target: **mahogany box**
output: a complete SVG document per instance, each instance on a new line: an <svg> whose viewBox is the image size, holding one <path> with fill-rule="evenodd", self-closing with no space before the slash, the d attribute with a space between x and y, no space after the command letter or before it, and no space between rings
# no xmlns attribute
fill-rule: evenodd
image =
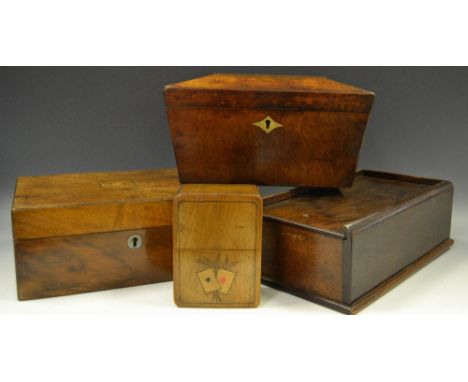
<svg viewBox="0 0 468 382"><path fill-rule="evenodd" d="M172 280L172 200L180 185L176 169L122 172L90 173L25 177L18 177L12 210L12 220L16 267L18 298L24 300L64 295L166 281Z"/></svg>
<svg viewBox="0 0 468 382"><path fill-rule="evenodd" d="M179 307L257 307L260 300L262 228L262 200L257 187L252 185L205 185L190 184L183 185L174 199L173 217L174 263L174 300Z"/></svg>
<svg viewBox="0 0 468 382"><path fill-rule="evenodd" d="M336 189L314 189L296 188L291 191L266 197L264 201L264 226L262 268L262 282L267 285L348 314L356 313L449 248L453 242L450 238L453 187L451 182L371 171L360 171L356 175L352 188Z"/></svg>
<svg viewBox="0 0 468 382"><path fill-rule="evenodd" d="M168 119L181 183L241 183L263 185L279 185L329 187L351 187L360 150L374 98L371 92L322 77L298 76L214 74L208 76L166 86L164 91Z"/></svg>

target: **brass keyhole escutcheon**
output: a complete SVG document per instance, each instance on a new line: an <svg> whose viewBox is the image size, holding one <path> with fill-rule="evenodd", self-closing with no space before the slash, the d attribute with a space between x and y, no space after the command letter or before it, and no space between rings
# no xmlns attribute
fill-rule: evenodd
<svg viewBox="0 0 468 382"><path fill-rule="evenodd" d="M269 115L262 120L257 122L252 123L252 125L261 128L264 132L268 133L267 134L276 129L280 127L283 127L283 125L279 123L274 120Z"/></svg>
<svg viewBox="0 0 468 382"><path fill-rule="evenodd" d="M133 235L129 237L127 241L128 247L131 249L137 249L141 247L143 241L140 235Z"/></svg>

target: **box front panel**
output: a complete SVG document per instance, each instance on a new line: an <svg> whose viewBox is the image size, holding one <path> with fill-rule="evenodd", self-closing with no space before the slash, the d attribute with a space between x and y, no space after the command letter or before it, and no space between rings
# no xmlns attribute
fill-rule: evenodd
<svg viewBox="0 0 468 382"><path fill-rule="evenodd" d="M180 179L185 183L245 183L275 185L314 186L333 187L351 185L368 118L366 113L321 112L292 110L266 109L193 108L167 108Z"/></svg>
<svg viewBox="0 0 468 382"><path fill-rule="evenodd" d="M258 302L258 287L260 283L259 274L259 247L258 238L260 234L258 222L260 213L257 203L252 202L204 201L182 201L177 204L177 219L175 235L177 261L175 262L177 277L173 277L177 284L176 301L180 306L255 306Z"/></svg>
<svg viewBox="0 0 468 382"><path fill-rule="evenodd" d="M418 204L411 206L400 212L356 233L352 233L352 260L350 293L346 302L350 303L427 253L441 243L449 238L450 234L452 203L452 188L447 190Z"/></svg>
<svg viewBox="0 0 468 382"><path fill-rule="evenodd" d="M162 201L137 201L133 202L90 204L52 208L45 207L24 209L15 211L13 215L14 235L16 240L45 238L52 237L64 237L114 231L116 232L149 227L169 226L172 222L172 200Z"/></svg>
<svg viewBox="0 0 468 382"><path fill-rule="evenodd" d="M303 297L314 295L330 299L338 302L342 302L342 254L343 240L308 231L281 223L265 220L264 225L262 264L262 279L270 282L279 288L292 288L301 292Z"/></svg>
<svg viewBox="0 0 468 382"><path fill-rule="evenodd" d="M155 228L96 234L25 240L19 240L15 242L15 255L18 291L19 300L25 300L132 286L172 280L172 233L170 225Z"/></svg>

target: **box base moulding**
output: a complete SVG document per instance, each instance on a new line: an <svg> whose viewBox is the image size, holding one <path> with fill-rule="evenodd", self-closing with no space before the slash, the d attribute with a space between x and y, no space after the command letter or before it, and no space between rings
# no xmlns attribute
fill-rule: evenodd
<svg viewBox="0 0 468 382"><path fill-rule="evenodd" d="M302 290L296 288L286 287L264 278L262 280L262 284L291 294L296 296L335 310L339 312L352 315L357 313L372 303L425 266L448 250L455 241L451 239L447 239L419 258L360 297L350 304L339 302Z"/></svg>

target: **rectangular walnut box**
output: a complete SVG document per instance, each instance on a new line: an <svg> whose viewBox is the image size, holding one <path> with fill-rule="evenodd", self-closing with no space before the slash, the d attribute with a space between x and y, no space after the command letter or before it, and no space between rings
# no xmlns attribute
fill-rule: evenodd
<svg viewBox="0 0 468 382"><path fill-rule="evenodd" d="M264 226L262 268L262 283L348 314L356 313L413 273L448 249L453 242L450 238L453 187L451 182L371 171L360 171L356 175L352 188L338 189L311 189L297 188L285 193L273 195L264 199Z"/></svg>
<svg viewBox="0 0 468 382"><path fill-rule="evenodd" d="M181 183L242 183L246 184L333 187L351 186L360 150L374 98L371 92L330 80L325 77L215 74L209 76L166 86L164 93L169 124Z"/></svg>
<svg viewBox="0 0 468 382"><path fill-rule="evenodd" d="M262 228L262 200L257 187L252 185L203 185L190 184L183 185L174 199L173 217L174 253L174 300L179 307L210 307L214 308L227 307L257 307L260 300Z"/></svg>
<svg viewBox="0 0 468 382"><path fill-rule="evenodd" d="M167 281L172 280L172 200L180 185L176 169L122 172L90 173L25 177L18 177L12 210L12 220L15 254L18 296L19 300L25 300L64 295Z"/></svg>

